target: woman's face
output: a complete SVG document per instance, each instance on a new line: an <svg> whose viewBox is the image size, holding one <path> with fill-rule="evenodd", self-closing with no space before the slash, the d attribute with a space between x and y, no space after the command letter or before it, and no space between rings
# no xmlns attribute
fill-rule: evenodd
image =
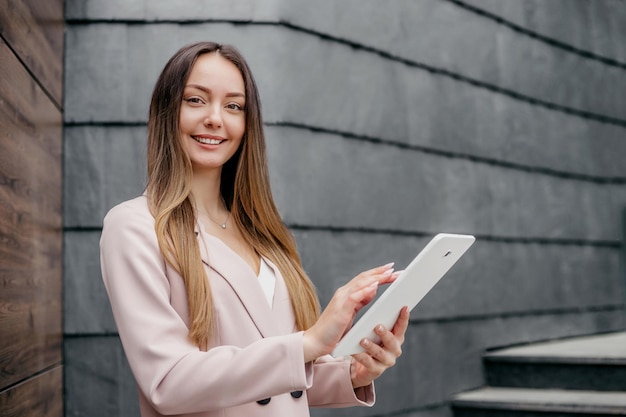
<svg viewBox="0 0 626 417"><path fill-rule="evenodd" d="M239 70L233 63L216 53L206 53L197 58L184 89L180 112L180 130L182 143L190 157L194 172L219 169L234 155L239 147L245 131L245 105L246 101L244 81Z"/></svg>

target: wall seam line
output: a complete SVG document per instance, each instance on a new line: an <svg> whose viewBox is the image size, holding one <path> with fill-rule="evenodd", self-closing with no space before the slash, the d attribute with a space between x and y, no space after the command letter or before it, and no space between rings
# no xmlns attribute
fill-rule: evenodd
<svg viewBox="0 0 626 417"><path fill-rule="evenodd" d="M401 142L396 140L383 139L350 132L316 126L297 122L279 121L264 122L264 126L275 127L283 127L307 130L316 133L337 135L349 140L357 140L383 146L388 146L406 150L444 157L471 161L476 163L504 168L516 171L543 175L556 178L594 183L600 185L626 185L626 177L612 176L603 176L568 172L545 167L535 166L464 153L433 148ZM141 121L117 122L104 122L89 121L85 122L65 122L64 128L95 127L123 128L128 127L147 127L147 123Z"/></svg>
<svg viewBox="0 0 626 417"><path fill-rule="evenodd" d="M522 237L502 236L483 234L474 234L477 240L483 241L514 244L534 244L546 246L565 246L594 247L616 249L620 249L623 243L618 240L601 240L570 238L528 237ZM343 226L323 225L311 225L290 223L286 223L287 227L293 230L304 231L322 231L336 233L347 233L380 234L387 235L425 238L435 236L437 232L395 229L376 228Z"/></svg>
<svg viewBox="0 0 626 417"><path fill-rule="evenodd" d="M53 106L63 115L64 111L62 105L58 103L54 97L33 72L27 64L21 57L18 53L11 45L4 36L0 32L0 38L7 47L29 75L30 77L44 94L50 101Z"/></svg>
<svg viewBox="0 0 626 417"><path fill-rule="evenodd" d="M423 318L411 318L409 324L412 325L423 325L443 323L460 323L472 321L482 321L528 317L534 317L564 315L611 312L617 312L626 308L622 302L617 304L609 304L596 306L578 307L557 309L553 309L505 312L485 314L478 314L462 316L439 317ZM84 332L68 333L64 334L64 339L75 339L105 337L119 337L119 332L106 331L101 333L89 332Z"/></svg>
<svg viewBox="0 0 626 417"><path fill-rule="evenodd" d="M477 321L481 321L497 319L505 319L527 317L552 316L559 315L584 314L590 313L613 312L624 310L625 306L622 302L615 304L609 304L596 306L576 307L556 309L517 311L506 312L487 314L478 314L462 316L458 316L426 318L422 319L416 318L410 320L410 324L417 325L443 323Z"/></svg>
<svg viewBox="0 0 626 417"><path fill-rule="evenodd" d="M0 395L1 395L13 389L14 389L20 385L27 383L32 380L34 380L42 375L47 373L58 368L63 368L63 361L59 361L43 368L32 374L28 375L28 376L6 386L0 389Z"/></svg>
<svg viewBox="0 0 626 417"><path fill-rule="evenodd" d="M460 0L442 0L456 5L473 13L493 21L514 31L551 46L585 58L591 60L597 61L607 65L626 70L626 63L588 51L532 30L528 29L505 18L499 15L469 4Z"/></svg>
<svg viewBox="0 0 626 417"><path fill-rule="evenodd" d="M464 153L426 147L393 140L377 138L360 134L315 126L299 123L275 121L277 122L266 122L265 126L289 127L307 130L317 133L324 133L338 135L350 140L358 140L380 145L385 145L403 149L455 159L461 159L492 166L496 166L513 170L531 173L542 174L548 176L571 180L575 180L595 183L601 185L621 185L626 184L626 177L613 176L609 177L575 173L543 167L520 164L513 162Z"/></svg>

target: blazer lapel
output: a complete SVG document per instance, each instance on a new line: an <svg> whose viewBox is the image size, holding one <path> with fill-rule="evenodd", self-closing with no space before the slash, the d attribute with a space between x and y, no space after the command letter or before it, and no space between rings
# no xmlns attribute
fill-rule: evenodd
<svg viewBox="0 0 626 417"><path fill-rule="evenodd" d="M228 282L235 292L262 336L267 337L280 334L273 319L270 307L265 298L255 273L244 260L227 245L218 238L205 232L201 224L195 227L198 235L201 257L203 262Z"/></svg>

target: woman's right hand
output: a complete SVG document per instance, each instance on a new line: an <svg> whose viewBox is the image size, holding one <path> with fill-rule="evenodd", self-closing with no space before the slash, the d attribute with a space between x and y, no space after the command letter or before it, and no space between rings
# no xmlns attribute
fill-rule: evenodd
<svg viewBox="0 0 626 417"><path fill-rule="evenodd" d="M303 333L303 344L305 363L331 352L342 337L351 326L358 311L374 299L379 285L393 282L400 273L393 273L393 262L361 273L355 277L343 286L337 289L329 303L315 324Z"/></svg>

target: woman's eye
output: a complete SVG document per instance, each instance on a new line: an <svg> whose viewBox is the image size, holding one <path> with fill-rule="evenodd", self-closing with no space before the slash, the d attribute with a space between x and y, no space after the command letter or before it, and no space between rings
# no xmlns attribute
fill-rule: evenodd
<svg viewBox="0 0 626 417"><path fill-rule="evenodd" d="M188 97L184 99L186 102L196 104L202 104L203 102L204 101L200 98L195 96L191 97Z"/></svg>
<svg viewBox="0 0 626 417"><path fill-rule="evenodd" d="M236 103L230 103L226 105L226 108L232 110L239 110L237 111L243 110L243 106L240 105Z"/></svg>

